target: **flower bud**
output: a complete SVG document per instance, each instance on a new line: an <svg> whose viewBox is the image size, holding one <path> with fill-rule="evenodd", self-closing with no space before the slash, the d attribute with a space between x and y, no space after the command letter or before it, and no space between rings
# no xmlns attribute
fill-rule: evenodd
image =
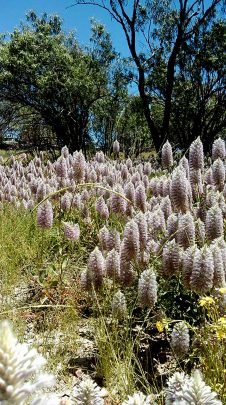
<svg viewBox="0 0 226 405"><path fill-rule="evenodd" d="M206 225L206 232L208 240L211 241L223 235L224 226L223 219L222 211L218 205L214 205L216 206L212 207L207 211L206 222L205 227Z"/></svg>
<svg viewBox="0 0 226 405"><path fill-rule="evenodd" d="M177 275L180 269L181 259L181 250L177 243L176 244L175 239L173 239L173 240L166 243L163 249L162 256L162 263L161 274L165 277L169 278L175 275Z"/></svg>
<svg viewBox="0 0 226 405"><path fill-rule="evenodd" d="M189 188L188 181L186 177L185 172L179 168L176 168L173 173L172 175L172 179L171 188L170 194L173 205L174 210L184 212L184 213L189 210L190 202Z"/></svg>
<svg viewBox="0 0 226 405"><path fill-rule="evenodd" d="M212 166L212 172L213 180L214 184L219 191L223 191L224 187L225 179L225 169L223 161L219 158L215 160Z"/></svg>
<svg viewBox="0 0 226 405"><path fill-rule="evenodd" d="M64 235L67 240L75 241L79 241L78 240L80 236L80 231L79 224L74 224L71 222L64 222Z"/></svg>
<svg viewBox="0 0 226 405"><path fill-rule="evenodd" d="M124 254L126 257L126 259L130 261L134 259L135 261L137 258L139 253L140 247L139 233L139 229L137 224L134 220L130 220L126 225L124 231L124 236L123 240L124 246Z"/></svg>
<svg viewBox="0 0 226 405"><path fill-rule="evenodd" d="M176 356L180 358L184 357L187 353L189 349L190 340L189 335L189 331L187 326L184 321L176 323L173 329L171 337L171 344L173 351Z"/></svg>
<svg viewBox="0 0 226 405"><path fill-rule="evenodd" d="M193 170L197 170L201 169L202 170L204 166L204 158L203 145L199 136L195 141L193 141L189 149L189 167Z"/></svg>
<svg viewBox="0 0 226 405"><path fill-rule="evenodd" d="M84 181L85 177L86 161L84 156L82 152L78 152L77 154L74 154L73 165L74 173L74 177L75 179L78 183Z"/></svg>
<svg viewBox="0 0 226 405"><path fill-rule="evenodd" d="M190 212L187 213L179 217L178 227L177 240L179 245L185 249L189 247L190 246L194 245L195 241L195 226L194 222L193 217Z"/></svg>
<svg viewBox="0 0 226 405"><path fill-rule="evenodd" d="M113 153L115 154L119 154L120 149L120 145L118 141L119 140L115 140L113 143L112 148L113 146Z"/></svg>
<svg viewBox="0 0 226 405"><path fill-rule="evenodd" d="M88 270L88 276L90 277L91 281L93 284L94 288L99 288L102 286L104 273L105 271L105 261L103 256L100 250L99 250L97 246L91 253L89 257L87 268Z"/></svg>
<svg viewBox="0 0 226 405"><path fill-rule="evenodd" d="M52 227L53 223L53 210L51 202L48 200L44 202L38 207L37 216L37 222L38 226L44 229L49 229Z"/></svg>
<svg viewBox="0 0 226 405"><path fill-rule="evenodd" d="M168 141L163 145L162 150L161 158L162 160L162 164L163 168L169 169L172 165L173 167L173 159L172 148L169 142Z"/></svg>
<svg viewBox="0 0 226 405"><path fill-rule="evenodd" d="M112 302L112 313L115 318L119 320L123 320L126 317L127 313L127 308L125 296L121 291L118 291L114 296Z"/></svg>
<svg viewBox="0 0 226 405"><path fill-rule="evenodd" d="M108 253L106 259L106 272L107 276L115 280L119 279L120 273L120 256L118 252L114 249L113 249L109 252Z"/></svg>
<svg viewBox="0 0 226 405"><path fill-rule="evenodd" d="M156 276L154 272L150 269L143 271L140 276L138 283L138 300L141 306L143 307L147 307L152 308L155 304L157 301L157 285Z"/></svg>
<svg viewBox="0 0 226 405"><path fill-rule="evenodd" d="M201 249L197 249L194 255L193 267L191 276L190 281L190 288L194 291L199 294L203 294L207 292L212 288L213 284L214 269L214 265L213 256L211 251L206 245Z"/></svg>
<svg viewBox="0 0 226 405"><path fill-rule="evenodd" d="M146 193L144 185L142 183L140 184L139 184L135 191L135 203L136 207L140 209L143 212L147 211L146 210Z"/></svg>
<svg viewBox="0 0 226 405"><path fill-rule="evenodd" d="M225 141L223 139L219 138L213 142L212 149L212 156L213 160L217 160L218 158L223 159L224 159L226 155L225 146Z"/></svg>

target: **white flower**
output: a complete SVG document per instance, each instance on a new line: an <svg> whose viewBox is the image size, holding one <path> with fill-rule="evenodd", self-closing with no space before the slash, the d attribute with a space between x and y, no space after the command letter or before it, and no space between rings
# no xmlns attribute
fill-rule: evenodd
<svg viewBox="0 0 226 405"><path fill-rule="evenodd" d="M37 398L32 401L31 405L60 405L61 403L61 401L56 394L45 394L47 395L42 395L42 396Z"/></svg>
<svg viewBox="0 0 226 405"><path fill-rule="evenodd" d="M151 405L151 403L149 397L144 395L143 393L139 392L135 393L134 392L133 396L128 396L128 399L121 404L123 405Z"/></svg>
<svg viewBox="0 0 226 405"><path fill-rule="evenodd" d="M182 372L182 373L177 372L169 379L168 383L168 387L166 390L166 399L165 404L168 405L222 405L221 401L217 400L217 394L213 391L211 391L211 388L203 382L202 376L199 370L195 370L192 376L190 378Z"/></svg>
<svg viewBox="0 0 226 405"><path fill-rule="evenodd" d="M82 380L76 388L75 388L73 396L74 398L74 404L79 405L102 405L104 404L104 400L101 396L101 390L98 386L91 378L87 377L86 378Z"/></svg>
<svg viewBox="0 0 226 405"><path fill-rule="evenodd" d="M14 335L8 322L4 320L0 325L0 403L3 404L21 405L33 394L40 388L52 386L54 382L53 376L48 374L41 374L32 379L32 382L28 381L30 377L35 375L46 362L46 360L40 355L39 355L35 349L30 349L27 344L20 344Z"/></svg>
<svg viewBox="0 0 226 405"><path fill-rule="evenodd" d="M211 391L211 388L207 385L205 383L202 378L202 376L199 370L195 370L188 384L184 386L183 391L183 397L188 404L191 405L222 405L221 400L220 402L217 398L217 394L213 391Z"/></svg>

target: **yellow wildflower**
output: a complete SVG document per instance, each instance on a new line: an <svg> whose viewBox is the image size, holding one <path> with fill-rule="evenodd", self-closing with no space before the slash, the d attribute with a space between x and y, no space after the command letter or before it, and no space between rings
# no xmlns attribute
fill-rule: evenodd
<svg viewBox="0 0 226 405"><path fill-rule="evenodd" d="M226 338L226 330L224 330L219 328L216 332L217 336L218 339L222 339Z"/></svg>
<svg viewBox="0 0 226 405"><path fill-rule="evenodd" d="M164 331L164 326L162 322L161 321L157 321L156 323L156 327L158 331L159 333L160 331L160 333Z"/></svg>
<svg viewBox="0 0 226 405"><path fill-rule="evenodd" d="M202 297L199 301L199 305L203 307L208 307L215 303L214 299L212 297L208 297L209 296L205 297Z"/></svg>
<svg viewBox="0 0 226 405"><path fill-rule="evenodd" d="M223 288L219 288L219 292L222 294L226 294L226 287L221 287Z"/></svg>
<svg viewBox="0 0 226 405"><path fill-rule="evenodd" d="M168 329L168 325L169 323L167 319L162 319L161 321L157 321L156 323L156 327L157 329L160 333L164 331L165 328L167 330Z"/></svg>
<svg viewBox="0 0 226 405"><path fill-rule="evenodd" d="M218 323L219 323L224 326L226 327L226 318L224 317L222 317L218 319Z"/></svg>

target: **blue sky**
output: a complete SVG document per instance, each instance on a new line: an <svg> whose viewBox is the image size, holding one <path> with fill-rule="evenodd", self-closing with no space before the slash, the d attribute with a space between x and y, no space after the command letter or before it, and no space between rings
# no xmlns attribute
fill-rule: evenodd
<svg viewBox="0 0 226 405"><path fill-rule="evenodd" d="M125 56L129 55L125 39L122 31L119 25L111 20L107 13L100 9L90 6L77 6L70 8L66 8L72 4L73 4L73 0L0 0L0 32L11 32L15 26L19 26L20 22L25 20L25 14L30 10L34 10L40 15L44 12L51 14L57 14L65 20L63 27L65 31L75 30L77 38L81 44L85 45L88 43L90 35L90 18L94 17L99 21L105 24L106 28L111 34L115 48Z"/></svg>

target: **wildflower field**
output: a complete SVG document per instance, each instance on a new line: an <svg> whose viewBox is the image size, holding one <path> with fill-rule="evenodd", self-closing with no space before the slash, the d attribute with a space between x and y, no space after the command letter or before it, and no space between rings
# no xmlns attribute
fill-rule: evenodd
<svg viewBox="0 0 226 405"><path fill-rule="evenodd" d="M88 161L81 152L69 153L68 147L63 147L57 161L49 161L47 153L42 152L34 157L24 154L0 158L0 271L1 275L0 386L0 402L4 404L54 404L107 405L128 404L141 405L154 404L209 405L226 404L226 252L225 229L226 205L225 160L226 154L224 141L220 138L214 141L211 156L204 156L202 141L198 137L183 156L175 157L169 142L165 143L159 156L142 159L123 159L119 152L119 143L115 140L111 158L99 152ZM44 393L37 390L48 386ZM28 381L36 372L36 377Z"/></svg>

